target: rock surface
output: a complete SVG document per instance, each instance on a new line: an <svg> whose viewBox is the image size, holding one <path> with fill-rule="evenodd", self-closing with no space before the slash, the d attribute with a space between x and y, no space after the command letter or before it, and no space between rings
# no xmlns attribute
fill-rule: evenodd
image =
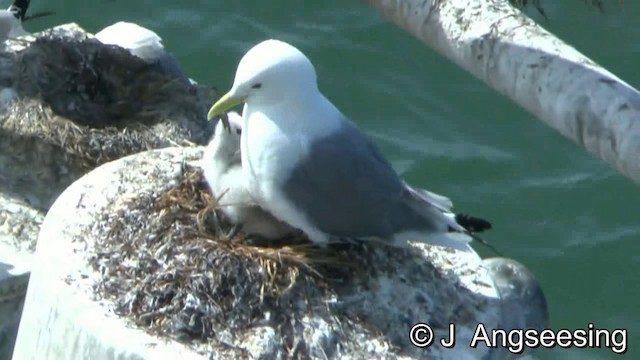
<svg viewBox="0 0 640 360"><path fill-rule="evenodd" d="M447 350L437 345L422 349L410 345L408 331L417 321L431 324L438 339L447 334L448 323L455 323L459 344L468 344L477 324L482 321L490 331L501 321L501 303L491 277L476 254L417 244L408 249L352 245L313 252L306 247L259 248L220 238L195 227L206 208L206 202L191 201L206 188L197 167L202 148L168 148L134 155L103 165L76 182L59 197L45 219L37 246L35 263L16 346L16 358L154 358L172 356L183 358L289 357L372 358L480 358L488 354L487 348L469 349L466 345ZM181 216L166 222L165 215L175 211Z"/></svg>
<svg viewBox="0 0 640 360"><path fill-rule="evenodd" d="M198 163L202 148L174 148L115 159L143 151L175 145L205 144L213 129L204 115L216 96L212 89L166 78L122 49L100 45L74 23L51 29L47 39L3 42L0 57L0 319L0 358L10 358L37 235L41 226L34 270L14 358L183 358L290 357L511 358L507 352L463 347L447 350L437 346L419 350L408 343L408 331L415 322L430 323L438 337L446 335L449 322L457 324L458 344L467 344L478 322L491 327L539 327L549 319L543 295L534 277L522 266L507 259L482 261L476 255L417 244L407 251L364 246L313 251L304 246L263 249L227 240L203 230L204 216L212 203L193 166ZM55 200L54 206L43 224L44 214ZM73 183L58 200L58 195Z"/></svg>
<svg viewBox="0 0 640 360"><path fill-rule="evenodd" d="M546 300L541 286L533 274L522 264L513 259L498 257L483 259L484 267L488 270L500 295L501 307L501 318L498 328L508 331L520 329L534 329L541 331L548 327L549 317ZM492 350L491 359L507 359L520 357L509 353L507 348L500 346ZM530 356L532 351L526 347L521 355Z"/></svg>
<svg viewBox="0 0 640 360"><path fill-rule="evenodd" d="M0 121L0 167L3 171L0 180L0 192L28 202L35 208L45 211L63 190L82 175L101 164L136 152L176 145L205 144L212 133L212 127L206 120L206 110L215 95L213 90L204 86L186 84L159 73L151 66L122 48L104 45L75 26L67 25L53 30L53 36L37 37L24 49L22 43L0 54L0 88L13 90L15 99L9 102Z"/></svg>
<svg viewBox="0 0 640 360"><path fill-rule="evenodd" d="M14 248L5 244L0 244L0 359L10 359L11 356L24 301L24 295L26 292L29 278L30 262L30 256L24 253L16 252Z"/></svg>
<svg viewBox="0 0 640 360"><path fill-rule="evenodd" d="M212 132L212 126L206 120L206 110L215 97L215 91L208 87L175 81L122 49L101 44L75 24L68 24L16 40L2 42L0 50L0 248L4 249L0 261L0 269L23 269L18 272L4 270L0 277L0 319L10 319L0 323L0 354L10 354L24 297L24 286L14 286L16 282L25 285L30 273L22 267L23 258L28 258L35 248L36 238L45 213L63 190L87 172L104 163L131 154L151 149L177 145L205 144Z"/></svg>

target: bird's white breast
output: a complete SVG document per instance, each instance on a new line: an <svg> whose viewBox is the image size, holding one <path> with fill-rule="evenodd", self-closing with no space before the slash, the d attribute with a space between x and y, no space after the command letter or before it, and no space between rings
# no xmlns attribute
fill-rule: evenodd
<svg viewBox="0 0 640 360"><path fill-rule="evenodd" d="M314 105L299 106L283 104L277 108L269 108L265 110L253 111L250 106L246 105L243 113L244 123L241 141L243 170L249 184L250 191L263 203L278 201L282 198L280 190L287 179L291 170L307 156L315 139L325 136L335 130L339 125L339 114L330 103L322 97L315 100Z"/></svg>
<svg viewBox="0 0 640 360"><path fill-rule="evenodd" d="M249 118L249 125L244 126L242 140L242 149L241 153L244 173L251 192L255 196L266 202L270 202L279 197L277 191L285 181L290 170L296 165L307 150L306 144L296 139L295 135L283 131L261 113L253 113Z"/></svg>

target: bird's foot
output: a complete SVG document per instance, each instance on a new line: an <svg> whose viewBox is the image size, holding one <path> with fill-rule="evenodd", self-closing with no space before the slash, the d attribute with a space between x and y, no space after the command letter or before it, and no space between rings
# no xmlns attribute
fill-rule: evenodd
<svg viewBox="0 0 640 360"><path fill-rule="evenodd" d="M223 236L225 233L223 229L222 228L222 220L220 216L216 210L214 210L211 217L210 218L211 222L210 225L212 226L214 233L218 236Z"/></svg>
<svg viewBox="0 0 640 360"><path fill-rule="evenodd" d="M227 240L231 240L237 236L238 234L242 229L242 225L237 224L233 224L231 228L225 235L225 236Z"/></svg>

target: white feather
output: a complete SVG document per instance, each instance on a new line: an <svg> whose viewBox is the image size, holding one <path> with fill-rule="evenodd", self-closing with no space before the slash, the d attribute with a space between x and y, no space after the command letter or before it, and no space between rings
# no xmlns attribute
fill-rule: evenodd
<svg viewBox="0 0 640 360"><path fill-rule="evenodd" d="M243 231L249 234L256 234L269 239L281 238L295 230L277 220L258 206L248 192L240 161L240 136L236 131L242 129L241 118L237 113L231 111L228 115L231 127L231 131L224 128L220 120L216 126L215 132L213 137L203 154L202 165L205 177L215 197L220 197L221 210L229 219L234 224L242 225Z"/></svg>
<svg viewBox="0 0 640 360"><path fill-rule="evenodd" d="M158 60L164 55L165 51L161 38L154 32L138 25L134 23L126 22L118 22L103 29L95 34L95 38L101 42L108 45L116 45L126 49L133 55L138 57L149 63L152 63Z"/></svg>
<svg viewBox="0 0 640 360"><path fill-rule="evenodd" d="M14 38L26 35L30 34L25 31L20 20L14 16L12 12L8 10L0 10L0 41L3 42L10 38Z"/></svg>
<svg viewBox="0 0 640 360"><path fill-rule="evenodd" d="M242 166L249 191L258 204L268 210L277 218L305 232L314 243L325 244L330 240L330 236L315 225L305 214L305 209L297 209L282 192L293 168L308 155L314 141L342 129L344 118L340 111L319 91L314 67L305 55L293 46L277 40L267 40L255 46L244 55L238 66L233 86L228 96L245 99L241 145ZM466 250L471 238L465 234L448 234L448 225L459 226L449 214L452 204L448 198L425 190L413 190L416 200L412 206L421 207L420 201L424 203L424 216L431 217L437 228L423 233L412 231L398 231L390 240L395 245L404 246L407 241L414 240ZM344 201L349 201L349 194L344 194ZM338 202L335 207L343 206Z"/></svg>

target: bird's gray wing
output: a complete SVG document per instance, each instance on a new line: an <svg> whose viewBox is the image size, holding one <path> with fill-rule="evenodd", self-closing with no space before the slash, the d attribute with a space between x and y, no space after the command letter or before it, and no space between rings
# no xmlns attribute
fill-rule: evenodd
<svg viewBox="0 0 640 360"><path fill-rule="evenodd" d="M296 208L301 210L317 228L335 237L371 237L388 238L398 232L409 230L432 230L438 228L438 210L420 197L410 193L409 189L382 155L378 149L355 125L345 119L344 125L337 131L328 136L314 141L308 155L297 164L284 184L283 193Z"/></svg>
<svg viewBox="0 0 640 360"><path fill-rule="evenodd" d="M427 189L414 188L409 185L405 183L406 187L417 196L428 202L439 209L443 212L450 212L453 207L453 203L449 198L439 194L426 190Z"/></svg>

